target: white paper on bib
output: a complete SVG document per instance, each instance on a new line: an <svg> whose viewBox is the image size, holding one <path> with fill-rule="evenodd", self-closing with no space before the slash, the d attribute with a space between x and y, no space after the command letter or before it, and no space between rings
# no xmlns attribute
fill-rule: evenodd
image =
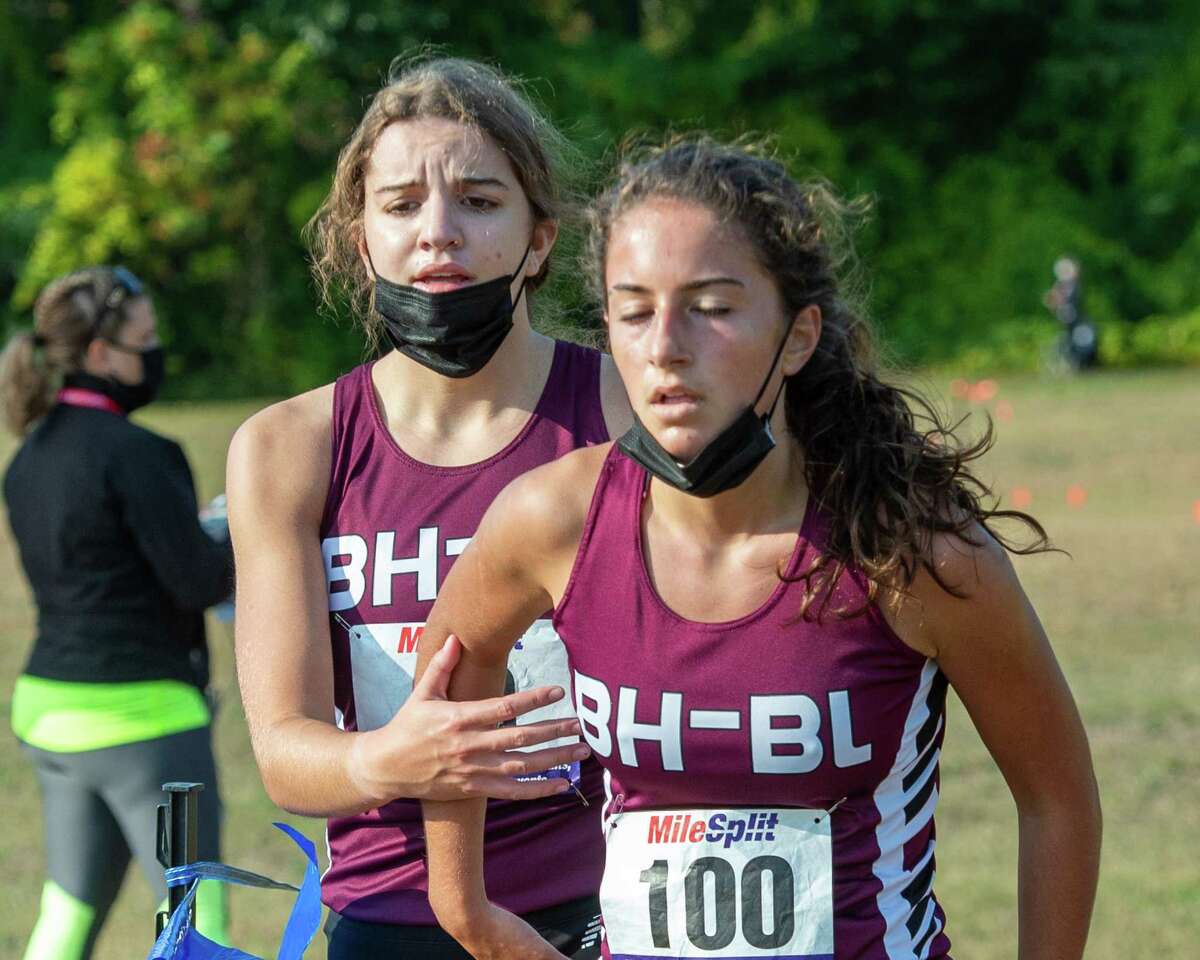
<svg viewBox="0 0 1200 960"><path fill-rule="evenodd" d="M600 894L608 947L614 960L640 960L650 957L805 960L833 960L832 849L829 816L825 810L758 808L638 811L620 813L609 820L605 871Z"/></svg>
<svg viewBox="0 0 1200 960"><path fill-rule="evenodd" d="M381 727L392 718L412 693L417 657L417 646L424 622L354 625L348 631L354 700L358 730L363 732ZM529 627L508 657L506 692L519 692L545 685L559 685L569 694L557 702L522 715L516 722L522 725L544 720L569 718L574 716L566 649L549 620L539 620ZM569 737L521 749L534 750L576 742L579 737Z"/></svg>

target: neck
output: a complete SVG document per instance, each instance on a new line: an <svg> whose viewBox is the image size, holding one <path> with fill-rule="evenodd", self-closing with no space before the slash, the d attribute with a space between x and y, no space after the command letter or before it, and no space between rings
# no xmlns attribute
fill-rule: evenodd
<svg viewBox="0 0 1200 960"><path fill-rule="evenodd" d="M393 349L374 366L373 373L374 385L389 421L403 420L407 427L429 437L452 436L464 428L470 429L515 409L532 411L541 395L553 356L553 341L533 331L525 317L514 317L514 326L488 364L474 376L459 379L442 376Z"/></svg>
<svg viewBox="0 0 1200 960"><path fill-rule="evenodd" d="M712 540L730 539L760 534L799 530L807 506L808 492L803 451L788 429L781 409L771 423L777 444L745 481L737 487L708 498L696 497L680 491L657 479L650 479L649 507L660 521Z"/></svg>

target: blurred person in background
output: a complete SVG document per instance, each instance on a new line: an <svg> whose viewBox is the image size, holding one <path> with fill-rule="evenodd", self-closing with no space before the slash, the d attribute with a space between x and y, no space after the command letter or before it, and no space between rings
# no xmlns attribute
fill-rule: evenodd
<svg viewBox="0 0 1200 960"><path fill-rule="evenodd" d="M156 398L165 368L152 302L138 279L123 267L91 267L50 282L35 302L33 330L15 334L0 360L0 386L8 428L22 440L3 480L10 525L37 605L38 625L32 651L13 693L11 722L41 786L47 871L39 913L24 960L88 958L133 855L158 898L166 898L163 870L156 858L156 811L164 781L201 781L199 858L218 860L220 804L212 747L204 609L230 596L233 558L228 545L215 543L201 528L191 472L180 445L128 420L128 415ZM221 889L204 883L199 896L198 923L207 936L224 943L226 922Z"/></svg>
<svg viewBox="0 0 1200 960"><path fill-rule="evenodd" d="M438 588L494 497L516 476L573 450L606 441L629 424L628 406L613 365L597 351L539 334L530 326L534 295L547 278L560 223L571 205L562 178L562 138L507 77L470 60L399 61L339 157L330 193L311 225L315 275L324 294L349 290L366 339L386 351L335 382L269 407L240 427L228 455L228 509L238 568L237 662L256 760L271 799L291 812L327 817L330 866L322 880L331 960L381 957L462 958L466 952L439 927L428 900L421 798L488 797L489 892L562 953L579 958L599 956L597 895L604 851L599 826L600 771L577 740L578 726L562 693L568 683L565 652L543 610L508 662L513 692L484 705L448 704L445 691L455 660L452 644L415 689L416 646ZM541 743L533 753L506 752Z"/></svg>
<svg viewBox="0 0 1200 960"><path fill-rule="evenodd" d="M1053 311L1063 330L1058 349L1060 358L1070 370L1078 371L1095 366L1097 354L1097 334L1095 326L1083 312L1083 294L1080 263L1073 258L1064 256L1056 260L1053 269L1056 281L1043 297L1044 304Z"/></svg>

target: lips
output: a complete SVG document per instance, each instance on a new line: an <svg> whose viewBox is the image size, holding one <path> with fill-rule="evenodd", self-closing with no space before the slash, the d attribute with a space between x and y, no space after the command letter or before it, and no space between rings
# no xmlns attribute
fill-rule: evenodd
<svg viewBox="0 0 1200 960"><path fill-rule="evenodd" d="M651 392L650 407L658 421L665 425L682 425L691 420L698 410L700 403L699 395L678 386L661 387Z"/></svg>
<svg viewBox="0 0 1200 960"><path fill-rule="evenodd" d="M432 293L442 292L470 285L475 282L474 274L457 264L450 262L430 265L419 271L412 279L412 285Z"/></svg>
<svg viewBox="0 0 1200 960"><path fill-rule="evenodd" d="M680 386L656 388L651 394L650 403L656 405L670 405L690 403L694 403L700 399L698 395Z"/></svg>

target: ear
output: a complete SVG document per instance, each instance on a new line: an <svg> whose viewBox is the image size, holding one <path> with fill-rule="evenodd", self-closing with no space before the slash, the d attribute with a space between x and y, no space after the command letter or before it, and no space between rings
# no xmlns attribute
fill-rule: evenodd
<svg viewBox="0 0 1200 960"><path fill-rule="evenodd" d="M360 223L357 231L357 235L355 243L361 261L368 276L372 278L375 276L368 254L368 250L365 238L365 231Z"/></svg>
<svg viewBox="0 0 1200 960"><path fill-rule="evenodd" d="M83 359L83 368L85 372L97 376L108 376L111 372L111 352L106 342L99 338L95 338L88 344Z"/></svg>
<svg viewBox="0 0 1200 960"><path fill-rule="evenodd" d="M531 241L529 258L525 268L526 276L532 279L538 276L551 252L558 236L558 225L556 221L547 219L535 222Z"/></svg>
<svg viewBox="0 0 1200 960"><path fill-rule="evenodd" d="M820 307L815 304L810 304L796 313L792 322L792 328L782 354L780 367L785 376L790 376L802 369L811 357L819 342L822 328L822 315Z"/></svg>

